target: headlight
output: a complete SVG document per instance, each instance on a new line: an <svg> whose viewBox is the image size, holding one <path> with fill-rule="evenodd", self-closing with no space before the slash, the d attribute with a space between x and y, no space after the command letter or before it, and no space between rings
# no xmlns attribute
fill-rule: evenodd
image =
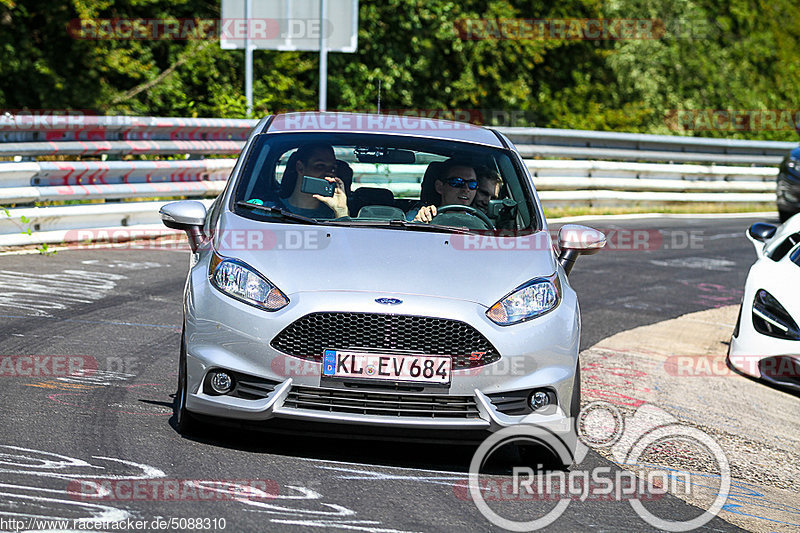
<svg viewBox="0 0 800 533"><path fill-rule="evenodd" d="M765 290L761 289L757 291L753 304L752 319L755 330L765 335L777 338L791 340L800 340L800 332L796 323L775 297Z"/></svg>
<svg viewBox="0 0 800 533"><path fill-rule="evenodd" d="M536 278L519 287L492 306L486 313L487 317L499 325L509 325L528 320L542 315L556 308L560 300L561 287L557 274L547 278Z"/></svg>
<svg viewBox="0 0 800 533"><path fill-rule="evenodd" d="M240 261L233 259L224 258L214 253L210 262L209 277L211 284L222 292L240 301L260 308L267 311L276 311L288 305L289 301L285 295L268 280L251 267Z"/></svg>
<svg viewBox="0 0 800 533"><path fill-rule="evenodd" d="M795 158L790 156L787 162L787 167L791 169L793 169L800 170L800 159Z"/></svg>

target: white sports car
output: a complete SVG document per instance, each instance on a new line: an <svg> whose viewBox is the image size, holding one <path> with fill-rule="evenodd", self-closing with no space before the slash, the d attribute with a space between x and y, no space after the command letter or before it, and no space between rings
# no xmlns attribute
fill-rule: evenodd
<svg viewBox="0 0 800 533"><path fill-rule="evenodd" d="M730 344L728 362L731 367L745 374L777 385L795 390L800 390L800 310L800 215L796 215L779 227L763 223L755 223L747 230L747 236L754 244L758 258L748 273L742 304Z"/></svg>

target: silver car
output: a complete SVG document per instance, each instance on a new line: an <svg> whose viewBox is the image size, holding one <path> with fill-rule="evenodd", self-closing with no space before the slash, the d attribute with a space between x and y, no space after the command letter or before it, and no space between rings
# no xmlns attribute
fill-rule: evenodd
<svg viewBox="0 0 800 533"><path fill-rule="evenodd" d="M568 432L579 407L579 305L567 276L578 255L598 252L606 238L592 228L570 225L561 228L556 253L530 173L512 143L498 131L461 123L387 115L300 113L266 117L257 124L243 149L225 189L209 208L197 201L172 202L160 210L165 225L188 233L193 254L184 297L184 321L175 419L180 432L190 432L197 424L222 418L279 430L462 442L475 442L502 428L527 421L546 425L556 432Z"/></svg>

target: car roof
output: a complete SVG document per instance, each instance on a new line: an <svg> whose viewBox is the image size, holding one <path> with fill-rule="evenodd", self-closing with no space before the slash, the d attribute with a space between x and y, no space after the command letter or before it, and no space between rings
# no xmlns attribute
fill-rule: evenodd
<svg viewBox="0 0 800 533"><path fill-rule="evenodd" d="M493 130L466 123L415 116L394 114L378 114L331 112L297 112L276 115L273 119L267 121L262 133L291 133L308 132L390 134L475 143L493 147L508 148Z"/></svg>

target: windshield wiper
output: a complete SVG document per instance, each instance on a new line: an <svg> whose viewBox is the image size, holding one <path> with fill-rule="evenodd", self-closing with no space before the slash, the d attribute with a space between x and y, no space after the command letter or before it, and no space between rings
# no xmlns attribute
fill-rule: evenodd
<svg viewBox="0 0 800 533"><path fill-rule="evenodd" d="M409 230L414 231L419 231L443 233L450 233L469 234L471 231L462 227L441 225L426 223L419 223L411 222L399 219L389 220L362 220L353 219L345 221L336 221L338 220L325 221L325 224L336 225L340 225L354 227L358 226L365 227L375 226Z"/></svg>
<svg viewBox="0 0 800 533"><path fill-rule="evenodd" d="M415 223L399 219L391 220L356 220L352 219L346 220L329 220L319 221L315 219L296 214L281 208L250 203L242 201L238 201L235 205L251 210L264 212L277 215L284 219L316 225L321 224L343 226L373 226L403 229L414 231L467 234L471 233L471 230L456 226L449 226L426 223Z"/></svg>
<svg viewBox="0 0 800 533"><path fill-rule="evenodd" d="M268 206L250 203L242 201L238 201L236 204L237 206L256 211L262 211L268 213L277 215L286 220L291 220L304 223L316 225L318 221L312 218L311 218L296 214L284 209L272 206Z"/></svg>
<svg viewBox="0 0 800 533"><path fill-rule="evenodd" d="M451 226L427 223L415 223L407 221L401 221L392 221L394 226L402 227L409 230L448 233L469 234L477 230L472 230L458 226Z"/></svg>

